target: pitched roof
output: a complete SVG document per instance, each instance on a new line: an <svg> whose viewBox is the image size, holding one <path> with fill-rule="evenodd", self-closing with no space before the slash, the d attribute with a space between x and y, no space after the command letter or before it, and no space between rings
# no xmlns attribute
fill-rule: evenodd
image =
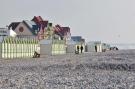
<svg viewBox="0 0 135 89"><path fill-rule="evenodd" d="M31 20L37 23L39 23L43 21L44 21L41 16L33 16L35 17Z"/></svg>
<svg viewBox="0 0 135 89"><path fill-rule="evenodd" d="M70 28L68 27L62 27L64 31L70 32Z"/></svg>
<svg viewBox="0 0 135 89"><path fill-rule="evenodd" d="M69 27L62 27L59 25L55 25L54 30L55 34L59 35L61 38L62 40L65 36L69 37L67 36L71 36L70 29Z"/></svg>
<svg viewBox="0 0 135 89"><path fill-rule="evenodd" d="M54 26L58 29L55 29L56 34L59 33L63 36L68 32L70 33L70 28L68 27L62 27L59 25Z"/></svg>
<svg viewBox="0 0 135 89"><path fill-rule="evenodd" d="M32 26L37 24L33 21L24 20L23 22L24 22L31 28L32 28L34 27Z"/></svg>
<svg viewBox="0 0 135 89"><path fill-rule="evenodd" d="M34 35L38 35L35 33L36 32L34 31L39 29L38 25L35 25L37 24L33 21L24 20L23 22L30 30L33 34Z"/></svg>
<svg viewBox="0 0 135 89"><path fill-rule="evenodd" d="M60 30L62 30L62 27L61 26L57 24L57 25L54 26Z"/></svg>
<svg viewBox="0 0 135 89"><path fill-rule="evenodd" d="M17 26L18 26L20 22L12 22L8 27L8 29L12 28L10 29L15 30Z"/></svg>
<svg viewBox="0 0 135 89"><path fill-rule="evenodd" d="M63 30L62 31L63 35L64 34L69 32L70 34L70 28L68 27L62 27Z"/></svg>
<svg viewBox="0 0 135 89"><path fill-rule="evenodd" d="M33 16L35 17L31 20L34 21L40 28L42 25L43 30L46 26L47 28L48 22L48 21L43 20L41 16Z"/></svg>
<svg viewBox="0 0 135 89"><path fill-rule="evenodd" d="M45 26L46 28L48 24L48 21L41 21L41 24L40 24L44 30Z"/></svg>
<svg viewBox="0 0 135 89"><path fill-rule="evenodd" d="M55 29L54 30L55 34L60 35L58 36L63 37L63 34L60 32L62 31L62 27L59 25L55 25Z"/></svg>

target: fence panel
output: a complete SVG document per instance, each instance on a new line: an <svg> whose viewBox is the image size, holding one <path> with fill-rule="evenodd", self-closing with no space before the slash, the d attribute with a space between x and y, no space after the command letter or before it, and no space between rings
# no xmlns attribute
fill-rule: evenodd
<svg viewBox="0 0 135 89"><path fill-rule="evenodd" d="M65 42L66 41L57 40L53 40L52 43L52 55L65 54L66 53Z"/></svg>
<svg viewBox="0 0 135 89"><path fill-rule="evenodd" d="M1 57L4 58L11 58L9 59L16 58L25 58L32 57L34 55L34 51L38 50L37 49L38 44L38 40L34 38L16 38L8 37L4 37L4 38L0 46L1 48Z"/></svg>

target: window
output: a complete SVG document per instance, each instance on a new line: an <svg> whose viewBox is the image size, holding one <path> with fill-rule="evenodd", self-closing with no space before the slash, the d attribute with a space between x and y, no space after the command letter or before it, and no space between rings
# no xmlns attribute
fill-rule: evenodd
<svg viewBox="0 0 135 89"><path fill-rule="evenodd" d="M19 29L20 32L23 32L24 30L23 26L22 28L21 26Z"/></svg>

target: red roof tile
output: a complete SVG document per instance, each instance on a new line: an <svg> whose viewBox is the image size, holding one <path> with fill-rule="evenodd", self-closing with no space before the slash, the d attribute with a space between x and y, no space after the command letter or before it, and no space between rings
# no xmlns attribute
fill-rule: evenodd
<svg viewBox="0 0 135 89"><path fill-rule="evenodd" d="M37 23L39 23L43 21L44 21L41 16L33 16L35 17L31 20Z"/></svg>

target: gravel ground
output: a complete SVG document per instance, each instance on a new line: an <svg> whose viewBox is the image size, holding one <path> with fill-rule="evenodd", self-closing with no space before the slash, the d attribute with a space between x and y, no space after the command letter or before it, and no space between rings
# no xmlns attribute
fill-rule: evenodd
<svg viewBox="0 0 135 89"><path fill-rule="evenodd" d="M135 89L135 50L123 50L121 51L110 51L102 53L85 53L77 55L71 54L55 56L47 56L43 58L33 59L32 58L28 59L15 59L11 60L4 59L0 59L0 89Z"/></svg>

